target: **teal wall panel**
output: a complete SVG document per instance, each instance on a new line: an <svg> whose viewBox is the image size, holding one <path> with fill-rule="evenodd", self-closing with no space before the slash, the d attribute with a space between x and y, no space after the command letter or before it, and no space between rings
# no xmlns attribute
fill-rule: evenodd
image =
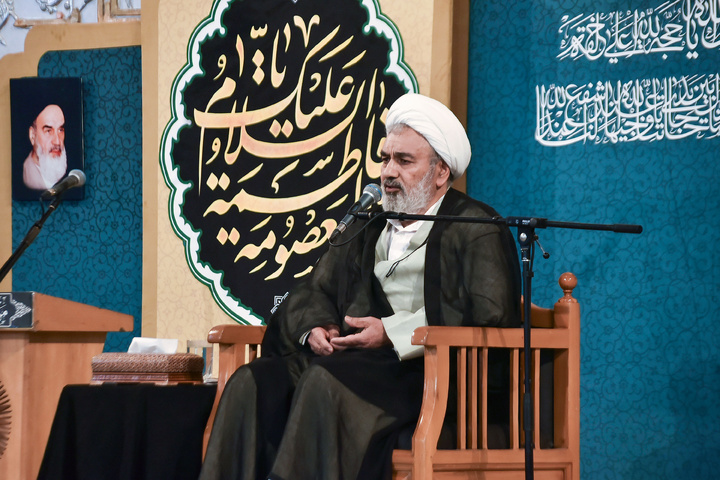
<svg viewBox="0 0 720 480"><path fill-rule="evenodd" d="M505 216L535 216L552 220L594 223L637 223L645 228L641 235L554 229L538 230L540 241L551 256L548 260L536 257L533 301L549 307L560 295L556 280L563 271L573 271L580 279L574 295L582 302L581 430L581 470L583 479L711 479L720 471L720 405L720 321L718 260L711 242L720 235L718 189L720 178L720 141L717 136L718 98L716 75L720 72L720 50L710 42L693 44L690 36L674 44L678 51L669 51L657 34L649 33L644 52L612 49L613 20L619 20L627 41L644 19L652 18L654 27L676 23L686 32L702 34L703 28L687 2L660 2L616 2L511 0L507 2L471 2L471 25L468 129L474 153L468 176L468 193L496 207ZM656 117L678 119L673 109L685 102L685 128L706 128L683 139L671 139L669 126L660 122L651 128L656 136L597 141L590 136L565 146L546 146L534 138L540 122L537 87L577 85L597 97L608 96L599 89L636 80L669 78L700 79L692 88L704 89L702 102L690 91L670 100L654 94L632 100L644 108L657 102ZM587 26L575 52L562 48L566 18ZM590 45L591 28L599 28L601 44ZM702 14L711 26L719 21L708 9ZM592 109L593 105L586 97L577 102ZM590 126L582 112L574 119ZM632 118L628 106L622 119Z"/></svg>

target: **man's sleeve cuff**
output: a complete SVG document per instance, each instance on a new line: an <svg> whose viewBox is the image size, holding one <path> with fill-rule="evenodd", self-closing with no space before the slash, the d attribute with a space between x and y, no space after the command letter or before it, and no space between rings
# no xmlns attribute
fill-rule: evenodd
<svg viewBox="0 0 720 480"><path fill-rule="evenodd" d="M411 339L413 331L418 327L427 325L424 308L416 312L399 312L391 316L382 319L385 330L387 335L393 344L395 350L401 360L406 360L422 356L424 347L420 345L415 345L411 344Z"/></svg>

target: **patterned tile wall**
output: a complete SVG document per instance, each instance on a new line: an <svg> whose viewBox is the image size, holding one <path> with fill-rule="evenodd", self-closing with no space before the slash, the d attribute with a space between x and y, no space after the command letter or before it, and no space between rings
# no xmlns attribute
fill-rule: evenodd
<svg viewBox="0 0 720 480"><path fill-rule="evenodd" d="M503 215L544 217L552 220L595 223L636 223L644 226L642 235L552 229L538 230L541 244L552 255L547 261L536 255L533 301L547 307L561 296L556 281L563 271L573 271L580 279L574 295L582 302L581 428L581 473L583 479L711 479L720 471L720 404L720 318L718 260L712 241L720 236L718 189L720 178L720 138L715 138L719 112L717 82L720 51L699 41L693 51L683 36L681 52L659 51L670 35L660 40L657 25L674 22L698 36L704 28L691 9L686 16L670 10L693 2L667 2L652 30L641 30L660 2L616 2L512 0L508 2L471 2L469 130L474 153L467 186L471 195L492 205ZM597 94L597 82L626 85L636 79L673 78L712 80L698 83L707 102L696 102L696 92L684 92L683 126L701 133L673 140L662 124L655 126L656 139L638 138L597 144L590 139L565 146L542 146L534 137L538 121L536 86L580 86ZM627 50L611 59L612 19L625 18L626 45L635 31L650 39L644 53ZM577 17L574 22L591 25L579 34L575 59L560 59L563 21ZM647 107L669 100L651 92L651 96L629 99ZM592 28L601 28L599 44L590 43ZM659 108L655 114L671 116L672 110ZM635 118L628 109L625 120Z"/></svg>

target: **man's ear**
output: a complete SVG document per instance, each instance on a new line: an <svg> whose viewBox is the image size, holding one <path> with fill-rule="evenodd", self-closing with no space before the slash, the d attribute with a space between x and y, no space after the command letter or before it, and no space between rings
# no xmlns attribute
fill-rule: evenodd
<svg viewBox="0 0 720 480"><path fill-rule="evenodd" d="M35 145L36 133L36 132L34 127L32 126L30 127L29 128L29 139L34 148Z"/></svg>
<svg viewBox="0 0 720 480"><path fill-rule="evenodd" d="M445 185L449 182L451 174L450 169L446 162L444 160L440 160L437 165L438 174L437 179L437 187L441 187Z"/></svg>

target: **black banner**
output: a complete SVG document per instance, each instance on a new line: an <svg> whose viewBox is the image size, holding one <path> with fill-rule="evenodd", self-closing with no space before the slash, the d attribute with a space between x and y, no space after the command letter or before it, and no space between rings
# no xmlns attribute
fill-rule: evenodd
<svg viewBox="0 0 720 480"><path fill-rule="evenodd" d="M395 27L382 15L374 1L259 0L251 1L216 2L212 15L196 29L190 44L188 64L178 76L173 89L173 118L166 129L161 160L167 184L172 188L170 214L177 233L185 240L187 258L195 275L209 286L222 308L241 322L258 323L271 314L297 280L307 274L328 244L329 235L368 182L378 181L380 168L378 152L385 136L384 119L390 104L403 93L417 89L413 74L402 63L401 43Z"/></svg>

